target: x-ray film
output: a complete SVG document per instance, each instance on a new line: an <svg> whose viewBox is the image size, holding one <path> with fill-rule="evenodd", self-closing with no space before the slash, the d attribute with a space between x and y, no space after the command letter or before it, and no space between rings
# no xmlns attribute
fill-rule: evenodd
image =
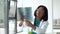
<svg viewBox="0 0 60 34"><path fill-rule="evenodd" d="M27 19L28 21L32 21L33 19L32 12L32 8L30 7L22 7L18 8L18 9L20 20L23 19Z"/></svg>

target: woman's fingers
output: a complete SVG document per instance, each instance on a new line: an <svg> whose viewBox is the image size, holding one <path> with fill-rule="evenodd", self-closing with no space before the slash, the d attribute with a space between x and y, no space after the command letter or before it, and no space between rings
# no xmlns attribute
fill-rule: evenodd
<svg viewBox="0 0 60 34"><path fill-rule="evenodd" d="M25 19L24 20L27 26L31 26L31 22Z"/></svg>
<svg viewBox="0 0 60 34"><path fill-rule="evenodd" d="M31 26L31 24L28 20L24 19L25 20L21 20L19 24L19 26L23 26L22 25L24 21L27 26Z"/></svg>

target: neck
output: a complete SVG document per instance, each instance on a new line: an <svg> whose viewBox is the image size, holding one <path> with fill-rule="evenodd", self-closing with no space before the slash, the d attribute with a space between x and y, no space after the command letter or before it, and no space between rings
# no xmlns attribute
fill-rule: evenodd
<svg viewBox="0 0 60 34"><path fill-rule="evenodd" d="M37 17L36 16L36 20L39 21L41 20L41 18Z"/></svg>

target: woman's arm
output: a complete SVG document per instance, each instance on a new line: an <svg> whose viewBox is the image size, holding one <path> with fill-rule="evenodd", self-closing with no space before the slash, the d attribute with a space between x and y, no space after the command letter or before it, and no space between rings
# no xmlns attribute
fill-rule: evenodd
<svg viewBox="0 0 60 34"><path fill-rule="evenodd" d="M33 31L40 34L45 34L46 31L49 24L48 22L44 22L46 23L42 22L45 23L40 27L36 27L36 30Z"/></svg>
<svg viewBox="0 0 60 34"><path fill-rule="evenodd" d="M43 22L44 24L42 28L40 29L44 32L46 32L47 28L49 24L48 21Z"/></svg>
<svg viewBox="0 0 60 34"><path fill-rule="evenodd" d="M25 21L27 26L31 27L34 31L35 32L44 34L46 31L47 27L49 23L45 22L43 26L43 27L40 28L35 26L30 22L26 20Z"/></svg>
<svg viewBox="0 0 60 34"><path fill-rule="evenodd" d="M35 27L32 23L30 27L34 30L36 30L36 25Z"/></svg>
<svg viewBox="0 0 60 34"><path fill-rule="evenodd" d="M32 23L25 19L24 22L25 20L26 25L30 27L34 30L36 29L36 25L35 27Z"/></svg>

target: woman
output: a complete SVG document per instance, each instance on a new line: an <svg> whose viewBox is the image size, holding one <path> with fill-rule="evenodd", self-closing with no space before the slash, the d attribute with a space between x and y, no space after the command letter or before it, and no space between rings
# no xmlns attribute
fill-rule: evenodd
<svg viewBox="0 0 60 34"><path fill-rule="evenodd" d="M39 5L35 11L34 15L35 17L34 24L33 24L27 20L25 18L24 20L27 26L31 27L33 29L33 33L38 34L45 34L47 27L49 23L48 22L48 11L46 7L42 5L40 5L40 7ZM23 23L19 24L22 25L22 24ZM22 20L22 22L23 22L23 21Z"/></svg>

